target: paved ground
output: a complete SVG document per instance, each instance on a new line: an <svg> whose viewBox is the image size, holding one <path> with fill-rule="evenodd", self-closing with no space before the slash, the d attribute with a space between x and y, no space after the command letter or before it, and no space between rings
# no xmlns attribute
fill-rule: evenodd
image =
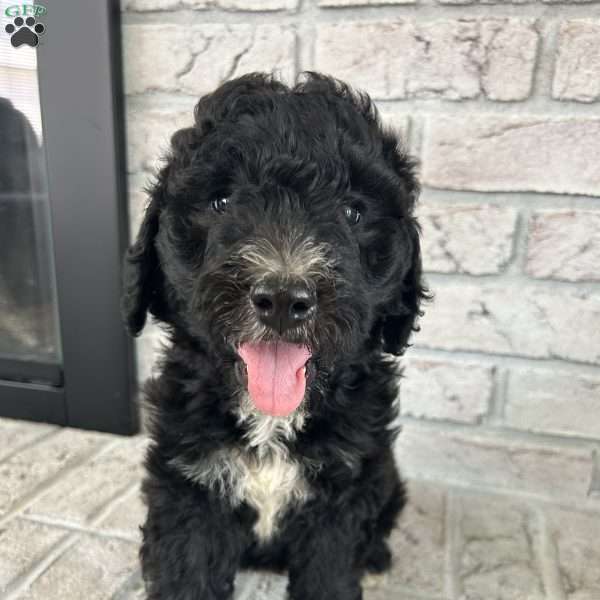
<svg viewBox="0 0 600 600"><path fill-rule="evenodd" d="M137 560L138 526L143 520L144 508L139 499L140 463L146 441L143 437L126 438L0 419L0 598L36 600L143 600ZM536 505L508 498L446 488L431 483L410 481L411 502L393 539L397 563L387 582L367 591L365 600L600 600L600 515L573 512L549 505ZM236 600L284 600L286 578L245 572L238 580Z"/></svg>

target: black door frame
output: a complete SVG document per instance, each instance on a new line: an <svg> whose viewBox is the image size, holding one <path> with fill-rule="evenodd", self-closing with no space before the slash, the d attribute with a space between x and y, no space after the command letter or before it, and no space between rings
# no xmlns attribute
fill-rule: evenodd
<svg viewBox="0 0 600 600"><path fill-rule="evenodd" d="M121 259L128 240L128 213L127 208L119 0L41 0L48 12L42 17L46 30L37 51L40 94L49 190L53 246L63 363L61 369L49 365L30 363L19 373L19 361L5 361L0 369L0 415L124 434L136 433L140 427L135 401L135 373L131 341L126 334L120 318Z"/></svg>

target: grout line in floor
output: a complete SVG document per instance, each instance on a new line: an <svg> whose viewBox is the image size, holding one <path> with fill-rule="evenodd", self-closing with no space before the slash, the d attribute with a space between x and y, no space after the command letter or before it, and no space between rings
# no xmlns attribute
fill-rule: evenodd
<svg viewBox="0 0 600 600"><path fill-rule="evenodd" d="M0 459L0 464L7 462L20 453L31 448L44 441L52 437L57 435L61 430L58 426L48 431L47 431L21 445L17 444L11 451Z"/></svg>
<svg viewBox="0 0 600 600"><path fill-rule="evenodd" d="M79 537L77 533L69 533L56 544L44 557L9 584L2 599L4 600L16 600L42 575L63 555L78 541Z"/></svg>
<svg viewBox="0 0 600 600"><path fill-rule="evenodd" d="M5 514L0 517L0 526L1 526L17 515L24 511L53 487L57 483L67 475L76 470L88 462L97 458L108 452L119 444L119 440L114 440L107 443L84 454L78 458L74 459L58 472L44 480L35 488L18 500Z"/></svg>

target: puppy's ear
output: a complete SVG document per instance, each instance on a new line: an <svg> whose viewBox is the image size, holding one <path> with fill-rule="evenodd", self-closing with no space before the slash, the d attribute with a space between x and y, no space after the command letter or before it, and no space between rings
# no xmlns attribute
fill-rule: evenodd
<svg viewBox="0 0 600 600"><path fill-rule="evenodd" d="M153 198L146 210L136 241L128 250L124 258L123 275L123 293L121 301L121 309L124 320L130 333L137 336L144 327L147 312L157 300L157 295L162 294L162 278L157 251L155 245L155 240L159 227L159 210L156 200Z"/></svg>
<svg viewBox="0 0 600 600"><path fill-rule="evenodd" d="M385 314L382 327L383 350L396 355L402 354L406 348L412 332L418 331L417 318L423 314L420 308L421 301L432 298L422 280L422 266L420 244L420 227L413 216L420 190L417 178L417 162L407 153L403 142L395 130L382 128L382 150L385 161L397 176L402 188L401 194L404 199L403 235L409 258L409 265L404 264L397 278L397 287L394 299Z"/></svg>
<svg viewBox="0 0 600 600"><path fill-rule="evenodd" d="M412 218L408 222L408 239L410 240L411 252L410 266L400 279L396 295L383 320L381 332L384 351L396 355L402 355L407 346L412 331L418 331L417 318L423 314L420 308L421 301L429 297L428 293L422 282L422 268L418 226Z"/></svg>

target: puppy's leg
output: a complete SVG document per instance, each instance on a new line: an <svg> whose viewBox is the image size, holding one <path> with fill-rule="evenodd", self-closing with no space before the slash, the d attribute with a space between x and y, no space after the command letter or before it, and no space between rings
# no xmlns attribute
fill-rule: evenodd
<svg viewBox="0 0 600 600"><path fill-rule="evenodd" d="M149 510L147 519L143 529L143 542L140 554L144 579L149 600L228 600L233 597L234 581L241 554L247 540L247 535L239 514L234 513L225 500L211 495L205 491L175 477L171 480L145 480L144 491Z"/></svg>
<svg viewBox="0 0 600 600"><path fill-rule="evenodd" d="M298 537L290 542L289 571L289 592L291 600L362 600L361 571L357 568L356 553L360 538L360 529L354 516L348 511L337 512L323 508L318 511L313 510L302 516L302 522L296 529L294 535Z"/></svg>
<svg viewBox="0 0 600 600"><path fill-rule="evenodd" d="M387 542L392 530L395 526L399 515L406 504L406 493L404 484L395 469L390 469L387 474L388 481L392 491L378 516L373 532L373 536L362 559L368 573L381 575L391 567L392 557Z"/></svg>

